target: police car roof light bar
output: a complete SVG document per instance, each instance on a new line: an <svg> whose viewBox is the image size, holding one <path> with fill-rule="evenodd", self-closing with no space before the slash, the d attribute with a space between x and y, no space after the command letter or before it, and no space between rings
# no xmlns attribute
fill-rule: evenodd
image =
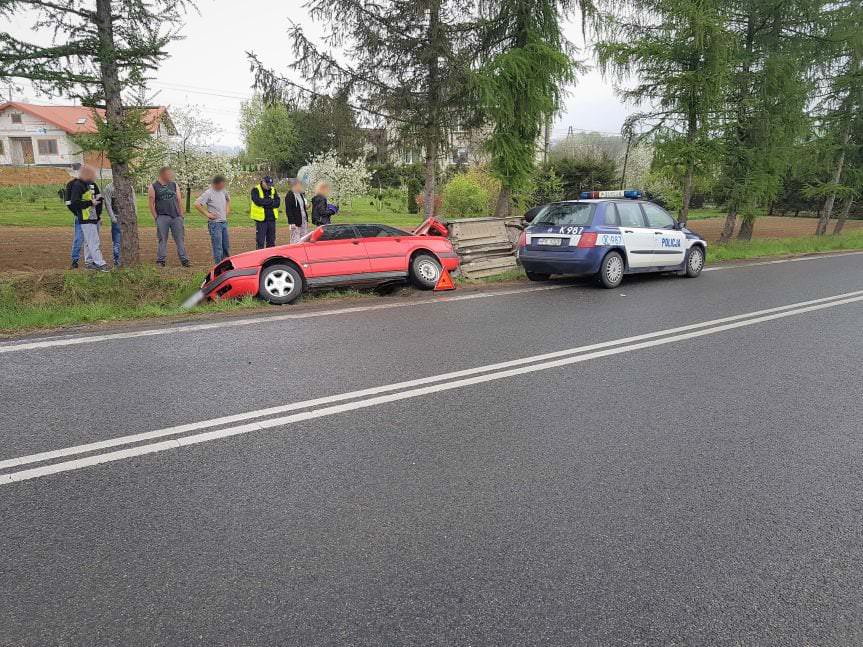
<svg viewBox="0 0 863 647"><path fill-rule="evenodd" d="M643 194L640 190L633 190L618 190L596 191L586 191L580 193L580 199L616 198L637 199L641 198Z"/></svg>

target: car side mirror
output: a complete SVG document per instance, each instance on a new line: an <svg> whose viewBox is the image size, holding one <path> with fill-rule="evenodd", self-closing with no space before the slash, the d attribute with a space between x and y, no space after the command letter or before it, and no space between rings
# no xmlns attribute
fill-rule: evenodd
<svg viewBox="0 0 863 647"><path fill-rule="evenodd" d="M676 230L681 230L685 228L687 224L679 221L675 221L674 228Z"/></svg>
<svg viewBox="0 0 863 647"><path fill-rule="evenodd" d="M524 213L523 218L527 223L531 223L542 209L545 205L541 205L531 209Z"/></svg>
<svg viewBox="0 0 863 647"><path fill-rule="evenodd" d="M309 240L311 242L318 242L322 237L324 233L323 228L318 228L311 233Z"/></svg>

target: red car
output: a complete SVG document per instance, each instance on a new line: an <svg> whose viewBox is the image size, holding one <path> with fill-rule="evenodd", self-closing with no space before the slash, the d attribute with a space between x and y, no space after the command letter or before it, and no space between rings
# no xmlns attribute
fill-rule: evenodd
<svg viewBox="0 0 863 647"><path fill-rule="evenodd" d="M433 289L440 278L443 267L450 271L458 268L459 260L447 236L446 226L430 218L411 233L390 226L377 224L331 224L317 227L297 243L242 253L226 258L211 270L197 296L197 300L208 299L214 300L256 295L274 304L286 304L295 300L308 288L354 285L373 285L407 279L420 289Z"/></svg>

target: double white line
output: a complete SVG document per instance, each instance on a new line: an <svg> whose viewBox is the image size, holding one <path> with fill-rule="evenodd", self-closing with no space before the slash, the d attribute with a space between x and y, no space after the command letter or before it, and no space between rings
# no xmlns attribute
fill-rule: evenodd
<svg viewBox="0 0 863 647"><path fill-rule="evenodd" d="M406 381L334 395L233 415L29 455L0 461L0 485L37 478L87 467L258 431L281 427L295 423L461 388L647 348L664 345L846 304L863 301L863 290L681 326L659 331ZM48 463L40 466L6 471L37 463ZM71 460L60 460L85 455Z"/></svg>

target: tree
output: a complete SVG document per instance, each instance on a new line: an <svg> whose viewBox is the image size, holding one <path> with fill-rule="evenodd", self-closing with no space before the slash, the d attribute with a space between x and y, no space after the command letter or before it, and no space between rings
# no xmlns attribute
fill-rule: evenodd
<svg viewBox="0 0 863 647"><path fill-rule="evenodd" d="M281 103L265 103L259 96L242 104L240 124L246 147L246 156L256 163L262 163L273 172L284 171L296 171L299 165L296 155L298 138L294 120L287 106Z"/></svg>
<svg viewBox="0 0 863 647"><path fill-rule="evenodd" d="M381 0L372 4L359 0L312 0L307 6L312 19L327 26L325 34L311 41L297 25L292 26L295 62L291 65L313 85L312 92L320 85L347 89L359 110L366 115L398 123L403 137L419 137L423 144L425 173L424 200L425 215L430 216L433 208L439 153L449 131L467 124L474 113L470 101L469 71L474 54L477 29L466 3L459 0ZM256 84L267 96L288 100L310 92L292 81L269 70L251 55ZM346 44L345 57L338 57L318 44Z"/></svg>
<svg viewBox="0 0 863 647"><path fill-rule="evenodd" d="M363 158L358 158L346 163L341 163L335 151L329 151L315 157L310 161L309 182L310 187L314 187L319 181L326 181L332 188L331 200L336 204L347 202L356 197L368 193L368 182L371 174L365 167Z"/></svg>
<svg viewBox="0 0 863 647"><path fill-rule="evenodd" d="M602 71L611 71L623 78L633 76L640 81L633 87L621 91L625 99L640 104L650 104L645 111L637 115L634 121L647 127L646 134L655 134L657 151L680 179L682 200L679 216L684 223L687 219L696 173L718 158L719 150L714 139L729 73L729 58L733 42L725 28L724 1L716 0L631 0L626 11L618 11L616 15L606 15L602 29L602 38L595 47Z"/></svg>
<svg viewBox="0 0 863 647"><path fill-rule="evenodd" d="M125 265L137 264L140 258L137 222L134 209L130 165L150 135L142 121L145 113L139 109L127 109L123 97L124 90L141 85L148 73L167 57L166 46L178 36L176 28L190 0L67 0L61 3L48 0L0 0L0 16L8 18L17 13L33 12L32 33L50 29L54 41L47 45L18 38L8 31L0 31L0 78L28 78L36 88L47 93L61 93L80 100L86 107L104 107L104 120L97 118L98 136L111 164L119 220L122 233L121 261Z"/></svg>
<svg viewBox="0 0 863 647"><path fill-rule="evenodd" d="M171 148L170 163L186 190L186 212L191 210L191 189L205 183L210 170L221 165L212 163L213 156L205 152L204 145L211 143L211 138L220 131L215 123L202 115L200 106L193 105L172 109L172 119L176 132Z"/></svg>
<svg viewBox="0 0 863 647"><path fill-rule="evenodd" d="M562 87L574 80L575 62L570 54L572 47L561 31L561 8L565 5L554 0L501 0L495 15L486 23L480 51L487 58L476 77L481 109L494 128L485 146L491 157L490 170L502 183L495 212L496 217L507 217L510 211L512 194L524 189L535 167L538 139L545 124L560 108Z"/></svg>
<svg viewBox="0 0 863 647"><path fill-rule="evenodd" d="M798 149L807 124L805 108L811 89L809 73L811 57L806 55L810 44L808 36L811 19L809 0L787 0L781 3L767 3L762 0L740 0L728 6L729 28L738 41L734 51L734 70L727 97L727 116L724 126L724 157L719 187L728 207L720 243L731 239L739 211L746 210L738 237L743 240L751 239L757 207L767 206L779 195L784 177L790 166L793 153Z"/></svg>

